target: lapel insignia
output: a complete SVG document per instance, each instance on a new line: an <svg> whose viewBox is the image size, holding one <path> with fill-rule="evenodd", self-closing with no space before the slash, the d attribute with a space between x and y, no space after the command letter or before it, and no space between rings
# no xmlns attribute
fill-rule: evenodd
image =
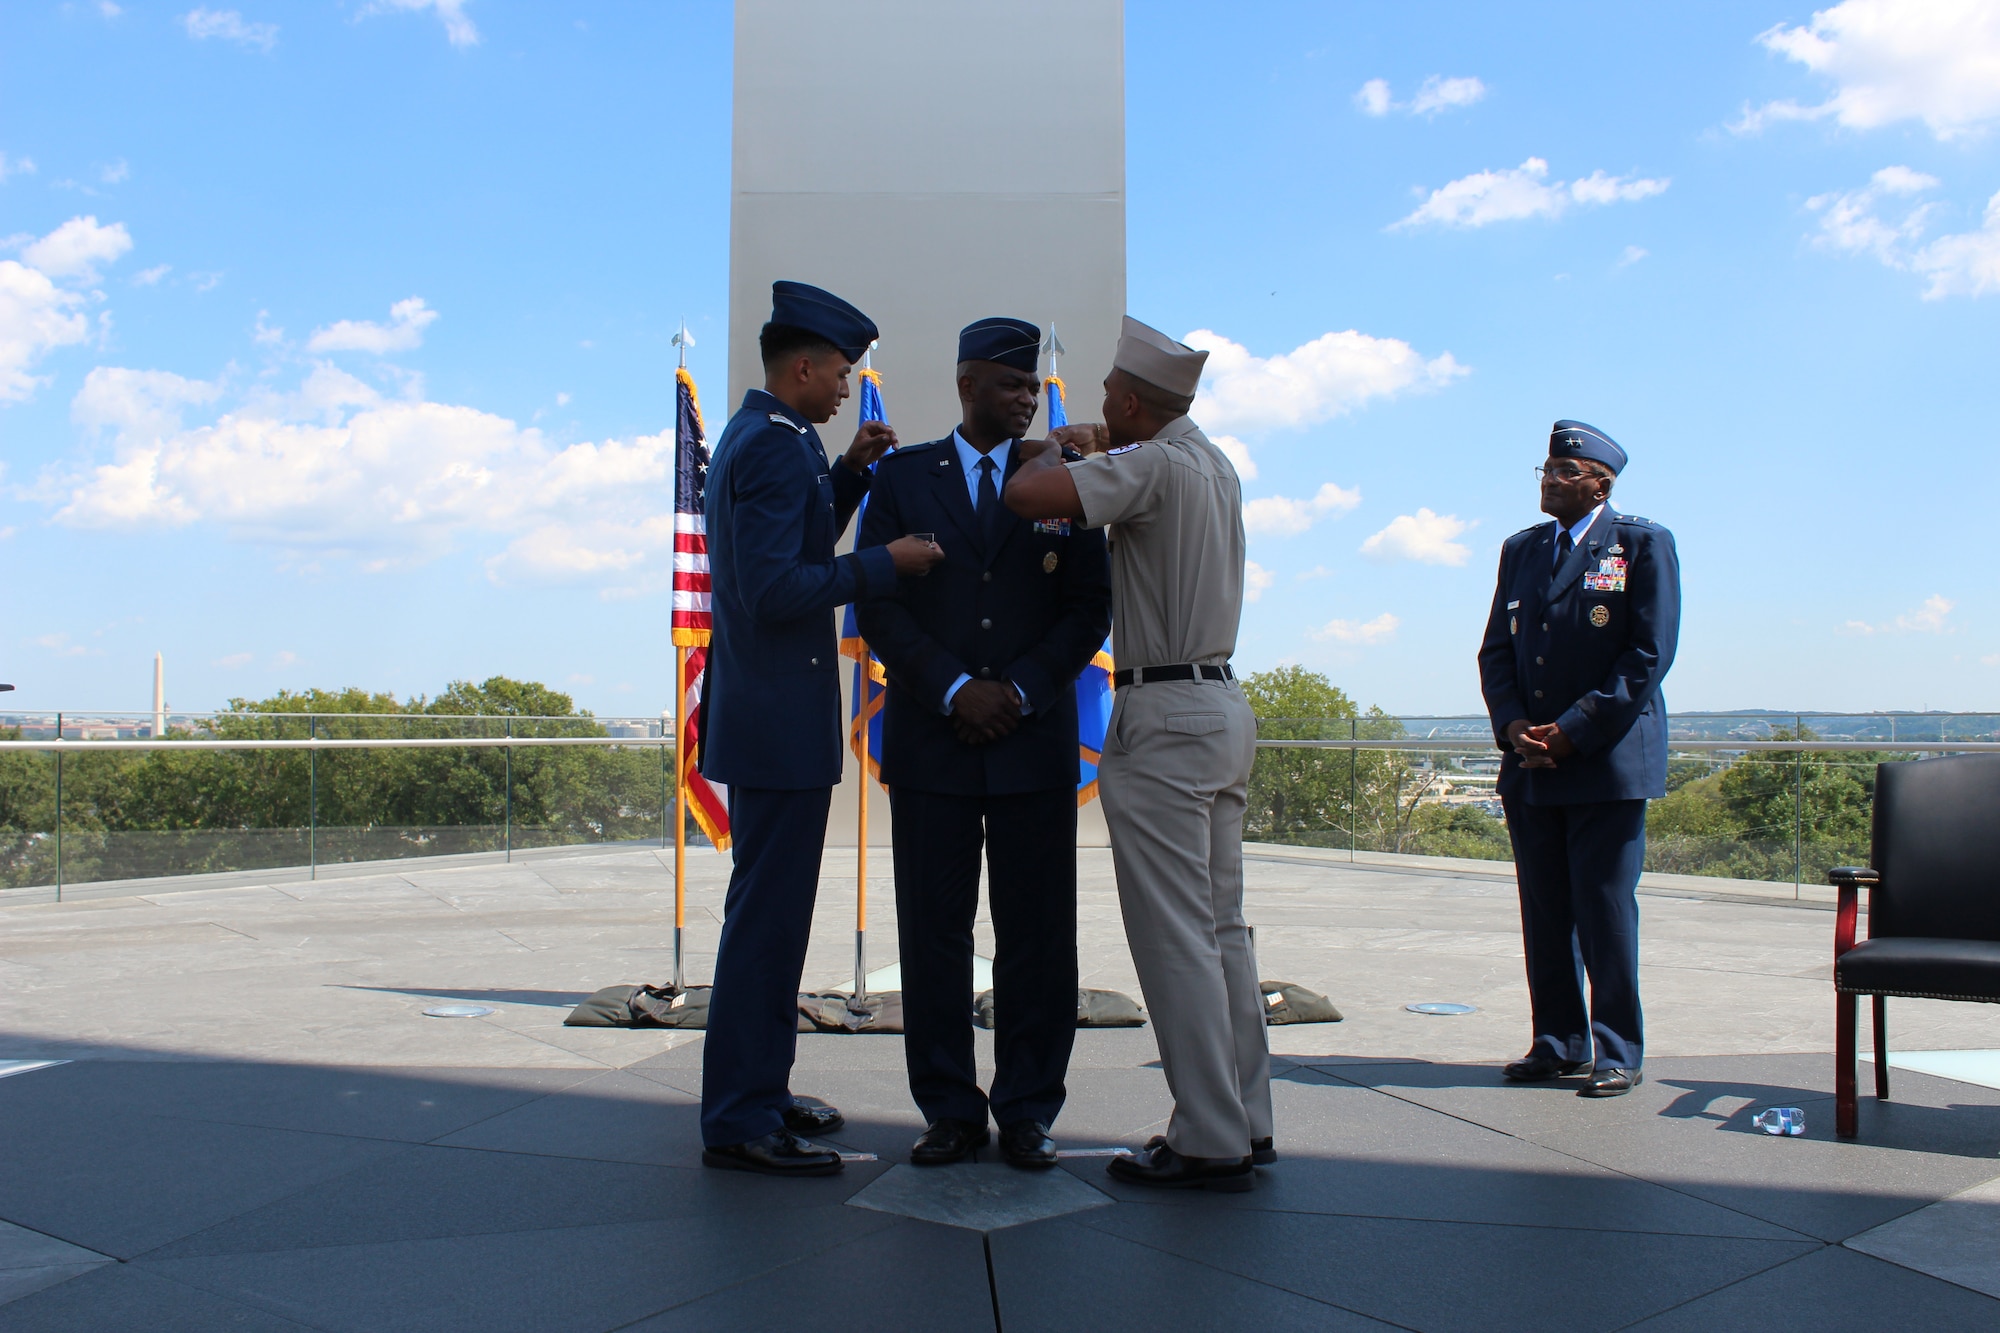
<svg viewBox="0 0 2000 1333"><path fill-rule="evenodd" d="M1056 571L1059 563L1058 553L1052 550L1045 554L1042 561L1042 567L1045 573L1052 574Z"/></svg>
<svg viewBox="0 0 2000 1333"><path fill-rule="evenodd" d="M1601 628L1607 626L1610 620L1610 614L1608 606L1601 604L1593 605L1588 616L1593 626Z"/></svg>

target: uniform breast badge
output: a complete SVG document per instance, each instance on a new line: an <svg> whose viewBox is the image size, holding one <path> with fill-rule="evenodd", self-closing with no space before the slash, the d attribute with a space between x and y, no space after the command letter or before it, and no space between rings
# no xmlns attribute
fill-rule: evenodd
<svg viewBox="0 0 2000 1333"><path fill-rule="evenodd" d="M1046 535L1069 536L1071 529L1070 520L1065 518L1034 520L1033 529L1038 534Z"/></svg>
<svg viewBox="0 0 2000 1333"><path fill-rule="evenodd" d="M1600 603L1591 607L1589 618L1593 626L1601 628L1607 626L1610 620L1610 614L1608 606Z"/></svg>
<svg viewBox="0 0 2000 1333"><path fill-rule="evenodd" d="M1510 635L1518 635L1518 621L1516 617L1510 615L1509 623L1510 631Z"/></svg>
<svg viewBox="0 0 2000 1333"><path fill-rule="evenodd" d="M1600 560L1598 570L1584 574L1584 583L1587 591L1600 592L1626 592L1627 562L1618 556L1610 556Z"/></svg>
<svg viewBox="0 0 2000 1333"><path fill-rule="evenodd" d="M1059 563L1058 552L1050 551L1043 556L1042 567L1045 573L1052 574L1056 571Z"/></svg>

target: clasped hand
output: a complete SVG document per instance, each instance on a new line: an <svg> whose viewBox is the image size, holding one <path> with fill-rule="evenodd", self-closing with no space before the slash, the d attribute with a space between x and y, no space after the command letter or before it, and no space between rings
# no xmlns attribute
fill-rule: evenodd
<svg viewBox="0 0 2000 1333"><path fill-rule="evenodd" d="M950 717L961 742L970 745L990 743L1011 733L1020 725L1022 699L1010 683L971 680L961 685L953 696Z"/></svg>
<svg viewBox="0 0 2000 1333"><path fill-rule="evenodd" d="M1575 745L1556 723L1533 725L1518 719L1507 728L1507 738L1525 768L1555 768L1558 760L1576 754Z"/></svg>

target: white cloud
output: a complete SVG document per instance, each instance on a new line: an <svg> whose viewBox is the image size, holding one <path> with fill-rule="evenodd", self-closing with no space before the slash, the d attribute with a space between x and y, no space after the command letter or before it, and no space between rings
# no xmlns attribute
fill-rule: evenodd
<svg viewBox="0 0 2000 1333"><path fill-rule="evenodd" d="M1626 267L1636 263L1649 256L1649 252L1645 248L1635 245L1627 245L1623 251L1618 261L1617 267Z"/></svg>
<svg viewBox="0 0 2000 1333"><path fill-rule="evenodd" d="M1741 133L1757 132L1772 122L1833 118L1844 127L1867 130L1909 119L1921 119L1937 139L1948 139L1977 131L2000 116L2000 6L1989 0L1848 0L1814 13L1809 25L1771 28L1757 37L1758 43L1832 81L1836 88L1826 102L1808 106L1786 99L1750 109L1731 128Z"/></svg>
<svg viewBox="0 0 2000 1333"><path fill-rule="evenodd" d="M1940 237L1913 255L1910 267L1930 277L1931 283L1924 294L1926 300L1953 295L1977 296L2000 293L2000 193L1996 193L1986 204L1981 230Z"/></svg>
<svg viewBox="0 0 2000 1333"><path fill-rule="evenodd" d="M134 276L131 280L134 286L155 286L171 271L171 265L163 264L143 270Z"/></svg>
<svg viewBox="0 0 2000 1333"><path fill-rule="evenodd" d="M1380 118L1396 110L1411 115L1428 115L1472 105L1482 99L1488 91L1482 81L1475 77L1445 77L1433 74L1425 80L1412 100L1406 103L1393 102L1390 84L1380 78L1368 80L1354 95L1354 103L1367 116Z"/></svg>
<svg viewBox="0 0 2000 1333"><path fill-rule="evenodd" d="M1457 77L1449 78L1433 75L1425 80L1409 107L1411 114L1424 115L1471 105L1484 98L1487 88L1477 77Z"/></svg>
<svg viewBox="0 0 2000 1333"><path fill-rule="evenodd" d="M1671 182L1664 178L1609 176L1600 170L1571 182L1548 182L1548 162L1532 156L1516 169L1480 171L1450 182L1432 192L1412 213L1392 225L1392 229L1430 224L1472 228L1498 222L1540 217L1554 219L1576 205L1596 206L1641 200L1664 192Z"/></svg>
<svg viewBox="0 0 2000 1333"><path fill-rule="evenodd" d="M1209 352L1200 389L1202 422L1222 432L1314 425L1349 412L1374 399L1392 397L1407 390L1440 388L1469 371L1447 352L1427 361L1405 341L1362 334L1355 330L1328 333L1289 352L1265 358L1254 356L1245 347L1205 328L1187 334L1185 344Z"/></svg>
<svg viewBox="0 0 2000 1333"><path fill-rule="evenodd" d="M66 526L109 530L207 525L237 540L290 551L350 556L373 570L429 559L468 543L494 551L485 567L495 581L583 578L657 584L669 576L673 539L671 433L555 448L539 432L470 407L390 398L350 374L323 362L289 392L256 387L216 415L227 387L155 371L99 367L76 397L72 414L95 442L97 457L78 468L47 471L34 491ZM208 419L185 425L181 420L199 406Z"/></svg>
<svg viewBox="0 0 2000 1333"><path fill-rule="evenodd" d="M99 179L102 184L113 185L121 183L129 178L130 174L129 164L121 158L118 162L99 168Z"/></svg>
<svg viewBox="0 0 2000 1333"><path fill-rule="evenodd" d="M1859 635L1896 635L1912 633L1951 633L1953 628L1946 623L1948 615L1955 609L1955 602L1935 594L1927 598L1915 611L1896 616L1892 621L1878 625L1852 619L1843 626L1843 632Z"/></svg>
<svg viewBox="0 0 2000 1333"><path fill-rule="evenodd" d="M213 661L210 665L227 670L239 668L254 660L254 653L242 652L224 656Z"/></svg>
<svg viewBox="0 0 2000 1333"><path fill-rule="evenodd" d="M254 343L266 346L283 345L285 332L282 327L271 326L267 323L268 311L259 309L252 335Z"/></svg>
<svg viewBox="0 0 2000 1333"><path fill-rule="evenodd" d="M100 0L97 7L101 15L107 19L114 19L123 13L122 7L111 0Z"/></svg>
<svg viewBox="0 0 2000 1333"><path fill-rule="evenodd" d="M71 643L67 633L56 633L37 637L34 641L36 645L60 656L78 656L91 655L91 650L87 646Z"/></svg>
<svg viewBox="0 0 2000 1333"><path fill-rule="evenodd" d="M1311 569L1298 572L1294 576L1294 582L1300 583L1333 577L1333 571L1322 564L1316 566Z"/></svg>
<svg viewBox="0 0 2000 1333"><path fill-rule="evenodd" d="M1402 515L1364 541L1360 549L1363 554L1377 560L1407 560L1434 565L1463 566L1470 555L1470 547L1453 540L1476 526L1453 515L1439 515L1426 508L1419 508L1415 515Z"/></svg>
<svg viewBox="0 0 2000 1333"><path fill-rule="evenodd" d="M1244 578L1245 600L1251 602L1259 601L1264 591L1273 585L1275 577L1272 572L1254 561L1246 561Z"/></svg>
<svg viewBox="0 0 2000 1333"><path fill-rule="evenodd" d="M0 183L4 183L10 176L33 174L38 170L35 163L31 158L10 158L6 153L0 153Z"/></svg>
<svg viewBox="0 0 2000 1333"><path fill-rule="evenodd" d="M414 12L434 10L444 25L448 41L454 46L466 46L479 43L479 35L475 26L464 11L469 0L376 0L361 12L365 15L395 11Z"/></svg>
<svg viewBox="0 0 2000 1333"><path fill-rule="evenodd" d="M188 379L169 372L99 366L91 370L71 404L71 419L94 435L103 435L126 447L153 445L181 430L184 409L213 402L221 395L219 384Z"/></svg>
<svg viewBox="0 0 2000 1333"><path fill-rule="evenodd" d="M1241 440L1226 434L1217 434L1209 437L1219 450L1228 458L1241 481L1255 480L1258 474L1256 465L1250 454L1248 446Z"/></svg>
<svg viewBox="0 0 2000 1333"><path fill-rule="evenodd" d="M1868 185L1855 190L1823 194L1807 200L1807 208L1822 215L1816 242L1825 248L1870 255L1891 268L1919 273L1931 279L1923 298L1932 300L1954 295L1975 296L2000 293L2000 193L1988 201L1979 230L1941 236L1921 245L1922 235L1939 208L1934 202L1896 204L1885 213L1884 205L1939 187L1938 179L1902 166L1890 166L1875 173Z"/></svg>
<svg viewBox="0 0 2000 1333"><path fill-rule="evenodd" d="M196 8L183 16L182 21L190 37L199 40L217 38L268 53L275 47L279 30L276 24L260 22L246 22L239 11Z"/></svg>
<svg viewBox="0 0 2000 1333"><path fill-rule="evenodd" d="M1345 490L1332 482L1323 484L1311 500L1275 496L1246 501L1243 505L1243 519L1247 532L1284 536L1296 535L1305 531L1323 518L1341 516L1358 506L1362 500L1359 489Z"/></svg>
<svg viewBox="0 0 2000 1333"><path fill-rule="evenodd" d="M75 278L86 283L97 281L97 264L114 262L132 249L133 242L123 223L100 226L95 216L79 216L70 219L50 233L26 246L21 254L29 265L54 278Z"/></svg>
<svg viewBox="0 0 2000 1333"><path fill-rule="evenodd" d="M1335 619L1312 633L1312 637L1321 641L1330 640L1349 644L1371 645L1386 641L1392 637L1400 624L1400 619L1391 613L1385 612L1366 622Z"/></svg>
<svg viewBox="0 0 2000 1333"><path fill-rule="evenodd" d="M391 320L387 325L367 321L341 320L330 326L315 331L307 344L311 352L358 351L380 355L413 349L421 345L424 330L439 317L436 311L428 309L423 299L413 296L393 304L390 310Z"/></svg>
<svg viewBox="0 0 2000 1333"><path fill-rule="evenodd" d="M84 302L83 295L57 287L45 274L12 260L0 260L0 402L16 402L28 400L39 381L28 372L39 358L54 348L84 341L89 334L89 321L76 308Z"/></svg>

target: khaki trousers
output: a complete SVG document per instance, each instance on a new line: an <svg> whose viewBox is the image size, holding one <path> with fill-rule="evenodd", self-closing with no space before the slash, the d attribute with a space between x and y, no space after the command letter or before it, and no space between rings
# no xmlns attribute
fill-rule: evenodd
<svg viewBox="0 0 2000 1333"><path fill-rule="evenodd" d="M1267 1031L1253 950L1243 914L1242 828L1255 743L1255 717L1235 682L1154 682L1119 689L1100 763L1100 793L1110 834L1123 918L1175 1109L1165 1138L1177 1154L1211 1158L1239 1158L1250 1152L1250 1141L1273 1135Z"/></svg>

